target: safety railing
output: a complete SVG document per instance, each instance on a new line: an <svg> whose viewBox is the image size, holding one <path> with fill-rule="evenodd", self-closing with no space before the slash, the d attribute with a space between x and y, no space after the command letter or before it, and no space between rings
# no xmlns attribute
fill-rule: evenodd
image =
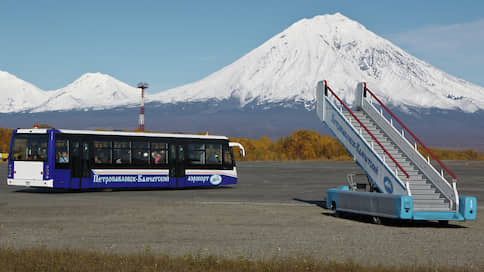
<svg viewBox="0 0 484 272"><path fill-rule="evenodd" d="M363 124L349 108L333 91L327 84L327 80L324 80L324 95L328 97L328 89L331 93L337 100L351 115L360 125L371 137L380 147L384 152L395 164L402 172L408 178L410 178L410 176L403 168L386 149L367 127Z"/></svg>
<svg viewBox="0 0 484 272"><path fill-rule="evenodd" d="M440 164L445 171L453 178L453 182L455 182L457 178L430 150L430 149L425 146L420 139L403 124L393 113L377 96L370 90L367 87L365 82L364 85L364 91L363 96L366 97L366 93L369 93L371 96L373 98L380 104L382 108L386 110L394 120L398 122L398 123L416 142L414 146L416 150L416 143L417 143L426 151L428 155L427 157L427 161L430 165L430 160L429 156L431 156L436 162ZM403 131L401 136L405 137ZM443 177L443 173L441 173L442 178ZM390 119L391 125L392 123Z"/></svg>

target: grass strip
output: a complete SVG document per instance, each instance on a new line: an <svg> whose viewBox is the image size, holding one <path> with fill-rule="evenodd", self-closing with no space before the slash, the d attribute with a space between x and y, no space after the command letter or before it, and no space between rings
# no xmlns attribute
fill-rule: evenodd
<svg viewBox="0 0 484 272"><path fill-rule="evenodd" d="M164 255L155 255L151 253L123 254L106 253L82 250L64 249L59 250L43 248L17 249L11 248L1 248L0 253L0 271L231 271L235 272L242 271L331 271L337 272L356 271L396 272L412 271L425 272L444 271L482 271L482 267L469 267L465 268L437 266L405 266L401 267L389 266L366 266L349 261L344 263L320 261L310 257L292 257L252 260L242 257L235 259L221 257L194 255L188 254L182 257L171 257Z"/></svg>

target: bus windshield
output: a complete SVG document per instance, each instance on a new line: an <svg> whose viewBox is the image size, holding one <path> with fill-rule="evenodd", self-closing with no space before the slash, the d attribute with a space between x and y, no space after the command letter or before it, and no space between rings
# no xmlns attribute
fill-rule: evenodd
<svg viewBox="0 0 484 272"><path fill-rule="evenodd" d="M15 161L47 161L48 139L48 134L14 134L12 144L10 156L10 160Z"/></svg>

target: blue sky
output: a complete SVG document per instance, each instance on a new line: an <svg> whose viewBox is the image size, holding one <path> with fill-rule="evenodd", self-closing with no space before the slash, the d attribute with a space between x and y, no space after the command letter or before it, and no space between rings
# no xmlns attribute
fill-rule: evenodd
<svg viewBox="0 0 484 272"><path fill-rule="evenodd" d="M65 86L87 72L100 72L109 74L131 85L143 80L151 85L150 92L157 92L198 80L233 62L301 18L308 18L321 14L340 12L350 18L359 22L375 33L388 39L410 53L449 73L484 87L484 1L314 1L310 0L288 1L209 1L143 1L93 1L89 0L77 1L35 1L1 0L0 5L0 70L9 72L46 90L57 89Z"/></svg>

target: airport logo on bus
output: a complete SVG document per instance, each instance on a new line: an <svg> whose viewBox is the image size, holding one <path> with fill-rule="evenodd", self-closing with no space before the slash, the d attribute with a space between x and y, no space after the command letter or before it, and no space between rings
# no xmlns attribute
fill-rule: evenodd
<svg viewBox="0 0 484 272"><path fill-rule="evenodd" d="M188 182L197 183L207 183L209 181L210 177L211 176L188 176L187 179Z"/></svg>
<svg viewBox="0 0 484 272"><path fill-rule="evenodd" d="M210 175L202 176L198 176L192 175L194 176L189 176L187 177L187 181L193 183L200 183L204 184L209 183L213 185L219 185L222 181L222 177L219 175L214 175L208 176Z"/></svg>
<svg viewBox="0 0 484 272"><path fill-rule="evenodd" d="M392 194L393 192L393 185L389 177L385 177L384 180L384 187L387 192L387 193Z"/></svg>
<svg viewBox="0 0 484 272"><path fill-rule="evenodd" d="M219 185L222 181L222 177L219 175L212 175L210 178L210 183L213 185Z"/></svg>

